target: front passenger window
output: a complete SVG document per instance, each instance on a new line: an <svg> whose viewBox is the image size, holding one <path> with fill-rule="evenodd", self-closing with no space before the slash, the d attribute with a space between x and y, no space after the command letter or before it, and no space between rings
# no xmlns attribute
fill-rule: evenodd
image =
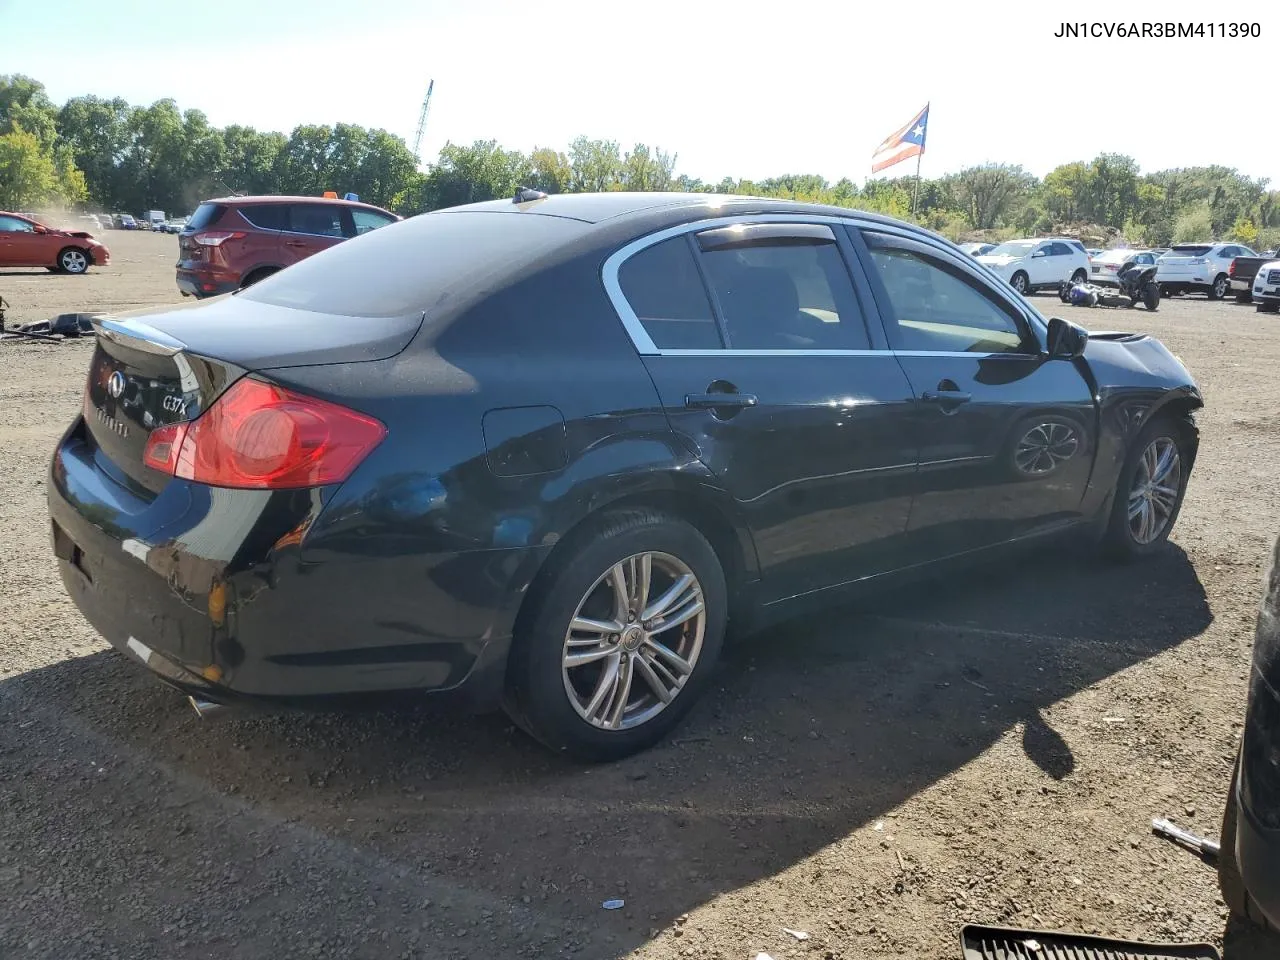
<svg viewBox="0 0 1280 960"><path fill-rule="evenodd" d="M891 304L894 322L889 331L894 349L905 351L998 353L1019 353L1024 351L1024 337L1020 323L1005 307L978 289L977 283L941 260L910 250L879 244L871 235L867 235L871 255Z"/></svg>

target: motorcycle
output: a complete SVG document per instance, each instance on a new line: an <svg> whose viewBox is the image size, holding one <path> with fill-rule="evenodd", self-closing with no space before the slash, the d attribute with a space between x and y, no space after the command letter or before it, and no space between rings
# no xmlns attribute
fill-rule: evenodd
<svg viewBox="0 0 1280 960"><path fill-rule="evenodd" d="M1117 272L1118 292L1114 293L1110 289L1086 282L1076 283L1065 282L1059 285L1059 295L1062 302L1077 306L1134 307L1140 299L1148 311L1157 310L1160 300L1160 289L1155 279L1157 269L1155 265L1140 265L1131 260L1121 265Z"/></svg>

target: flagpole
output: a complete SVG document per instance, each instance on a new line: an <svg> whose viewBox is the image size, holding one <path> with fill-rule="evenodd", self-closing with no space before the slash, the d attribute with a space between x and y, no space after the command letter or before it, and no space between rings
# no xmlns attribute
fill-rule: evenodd
<svg viewBox="0 0 1280 960"><path fill-rule="evenodd" d="M915 183L913 192L913 196L911 216L914 220L916 214L918 193L920 181L920 168L923 152L923 148L921 153L917 154L917 169L915 177Z"/></svg>

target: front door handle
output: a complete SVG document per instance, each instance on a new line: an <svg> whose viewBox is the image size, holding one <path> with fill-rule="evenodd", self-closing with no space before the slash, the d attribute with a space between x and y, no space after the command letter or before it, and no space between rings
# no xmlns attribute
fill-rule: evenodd
<svg viewBox="0 0 1280 960"><path fill-rule="evenodd" d="M738 393L716 393L690 394L685 397L685 407L692 409L709 409L742 408L755 406L759 400L755 395Z"/></svg>
<svg viewBox="0 0 1280 960"><path fill-rule="evenodd" d="M922 401L947 405L956 405L969 402L972 398L970 393L954 390L938 390L934 391L927 391L922 394Z"/></svg>

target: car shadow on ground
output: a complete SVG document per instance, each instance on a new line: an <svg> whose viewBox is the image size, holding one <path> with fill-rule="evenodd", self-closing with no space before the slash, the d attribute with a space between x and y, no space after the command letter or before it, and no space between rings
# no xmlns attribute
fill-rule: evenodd
<svg viewBox="0 0 1280 960"><path fill-rule="evenodd" d="M249 714L212 724L197 719L177 695L113 652L64 662L0 683L0 698L31 704L218 795L233 795L265 815L368 850L420 877L436 877L515 909L487 916L496 943L569 938L593 956L622 956L691 909L784 871L884 814L975 758L1020 724L1025 753L1046 775L1061 780L1076 769L1070 748L1042 717L1042 709L1202 632L1213 619L1203 589L1185 553L1173 545L1146 562L1115 569L1067 552L976 568L771 629L727 646L717 687L668 743L620 763L590 769L544 752L499 716L470 718L422 705L351 714ZM628 901L625 910L603 914L599 904L614 896ZM452 929L430 922L430 935L452 936ZM1242 946L1232 960L1252 956Z"/></svg>

